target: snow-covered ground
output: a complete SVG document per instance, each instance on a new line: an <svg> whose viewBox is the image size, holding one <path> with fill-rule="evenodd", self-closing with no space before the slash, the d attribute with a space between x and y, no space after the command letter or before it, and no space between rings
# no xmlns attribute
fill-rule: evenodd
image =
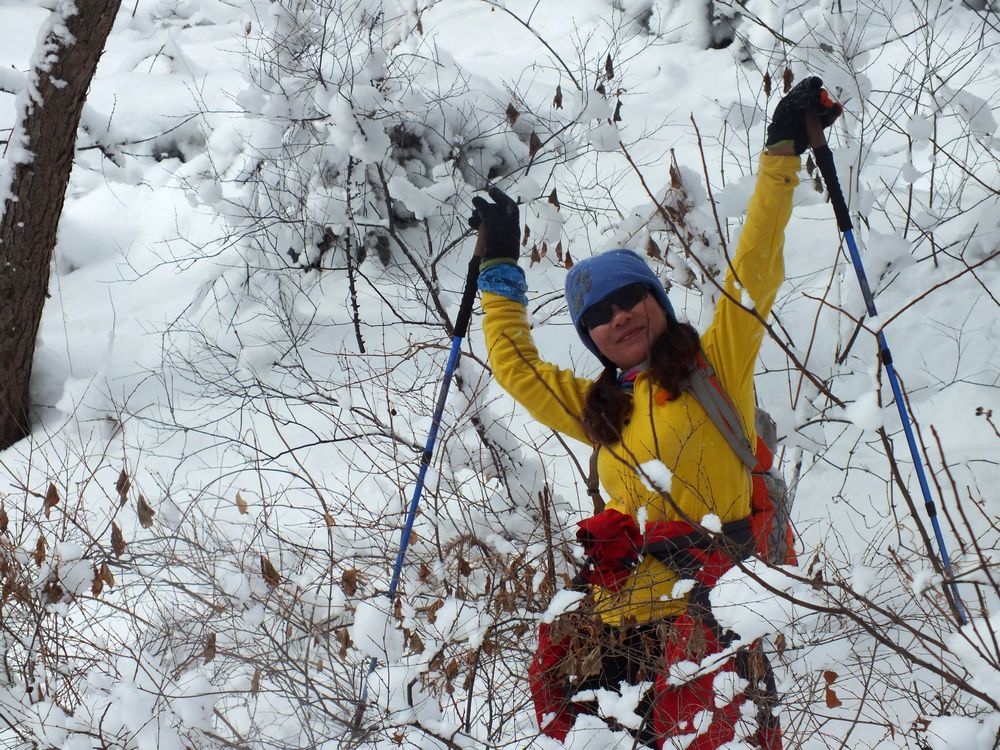
<svg viewBox="0 0 1000 750"><path fill-rule="evenodd" d="M616 245L652 250L677 310L702 330L708 324L718 291L654 211L654 196L676 206L685 243L715 273L736 241L767 119L781 93L783 73L820 75L847 107L830 137L881 316L870 320L826 198L804 171L786 241L786 276L759 364L758 397L778 423L781 469L792 488L800 568L730 573L716 593L719 617L746 638L766 637L781 681L786 747L993 748L1000 729L998 550L1000 543L1000 263L997 12L956 2L719 2L714 33L702 1L363 0L357 3L143 0L123 5L92 86L62 221L34 366L34 435L1 454L4 670L0 679L3 746L80 748L287 747L555 747L538 734L525 687L535 625L575 560L574 523L591 512L583 474L590 452L540 429L491 382L476 317L453 388L394 612L384 612L387 587L441 377L472 242L464 223L471 196L492 180L522 199L534 337L547 358L590 376L598 365L575 338L560 295L567 262ZM929 522L875 341L882 325L907 394L971 624L956 626L920 534ZM47 12L34 3L0 0L0 69L25 71ZM569 748L630 747L632 739L588 718L570 735ZM352 726L370 656L380 660L358 728ZM0 142L15 124L14 96L0 93ZM707 44L732 21L737 41L718 50Z"/></svg>

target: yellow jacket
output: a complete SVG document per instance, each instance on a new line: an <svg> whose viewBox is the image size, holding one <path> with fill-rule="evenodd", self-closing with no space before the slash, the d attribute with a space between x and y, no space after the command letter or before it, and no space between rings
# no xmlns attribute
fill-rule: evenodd
<svg viewBox="0 0 1000 750"><path fill-rule="evenodd" d="M653 460L661 461L672 474L670 492L673 502L695 521L714 513L725 523L749 516L751 482L746 468L694 398L687 391L675 400L656 399L659 388L642 372L634 383L632 415L625 422L621 443L599 451L598 474L610 507L639 519L643 508L646 521L675 520L682 518L660 494L646 488L636 467ZM725 389L741 413L746 431L755 442L753 369L764 331L758 319L736 304L750 298L760 316L767 317L784 276L783 233L791 214L793 190L798 183L799 157L764 155L760 159L759 174L732 266L725 279L725 291L701 340L702 347ZM490 361L497 382L544 425L590 445L580 420L591 382L541 359L533 343L523 304L485 291L481 299L485 315L484 330ZM671 597L676 575L653 557L645 556L620 592L597 591L597 608L605 622L616 626L631 621L642 623L683 612L685 599Z"/></svg>

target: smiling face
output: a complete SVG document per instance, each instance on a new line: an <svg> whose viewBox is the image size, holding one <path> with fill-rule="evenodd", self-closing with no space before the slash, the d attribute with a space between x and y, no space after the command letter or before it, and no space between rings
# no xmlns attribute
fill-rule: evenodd
<svg viewBox="0 0 1000 750"><path fill-rule="evenodd" d="M652 294L646 294L639 303L627 310L623 310L616 305L612 307L613 313L611 319L606 323L588 329L591 339L603 355L623 370L633 367L647 359L654 341L667 330L668 324L667 315Z"/></svg>

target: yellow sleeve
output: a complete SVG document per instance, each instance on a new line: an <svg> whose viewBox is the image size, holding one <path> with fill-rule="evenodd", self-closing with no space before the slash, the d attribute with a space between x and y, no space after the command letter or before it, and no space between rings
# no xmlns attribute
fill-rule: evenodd
<svg viewBox="0 0 1000 750"><path fill-rule="evenodd" d="M756 186L747 209L747 216L734 258L725 278L724 293L717 306L713 320L702 339L703 349L719 376L723 386L743 415L749 432L753 438L753 378L755 362L765 330L759 320L744 307L751 307L764 319L768 315L784 277L783 245L785 228L791 216L793 192L799 181L797 175L802 162L798 156L772 156L762 153Z"/></svg>
<svg viewBox="0 0 1000 750"><path fill-rule="evenodd" d="M582 427L581 417L589 388L592 381L576 377L572 371L563 369L541 359L533 342L524 306L503 296L483 291L482 304L485 315L483 327L490 364L496 381L538 421L555 430L587 444L591 444Z"/></svg>

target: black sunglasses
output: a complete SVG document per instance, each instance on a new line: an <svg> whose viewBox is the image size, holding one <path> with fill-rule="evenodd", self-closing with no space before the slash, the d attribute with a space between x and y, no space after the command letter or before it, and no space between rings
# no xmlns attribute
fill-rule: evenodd
<svg viewBox="0 0 1000 750"><path fill-rule="evenodd" d="M587 329L592 329L610 322L614 314L615 307L623 311L629 311L645 298L650 291L649 287L642 283L634 283L625 286L608 295L586 309L581 317L581 321Z"/></svg>

